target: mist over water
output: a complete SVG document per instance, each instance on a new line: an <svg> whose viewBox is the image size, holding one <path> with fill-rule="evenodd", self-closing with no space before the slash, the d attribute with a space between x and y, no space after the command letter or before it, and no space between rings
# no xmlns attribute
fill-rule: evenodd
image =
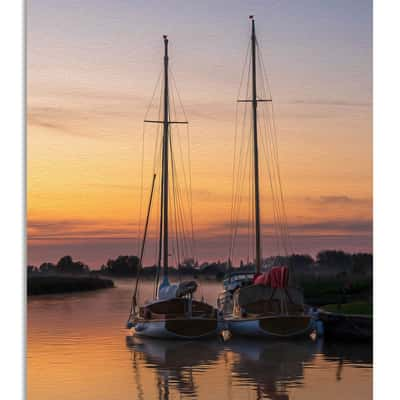
<svg viewBox="0 0 400 400"><path fill-rule="evenodd" d="M85 293L29 297L28 304L27 389L28 400L58 399L62 400L105 399L115 400L132 399L306 399L360 399L367 400L372 398L372 345L330 343L319 341L270 342L266 340L233 339L223 344L216 339L198 342L149 340L133 338L125 328L125 322L128 315L133 280L116 280L116 288ZM213 304L220 289L220 283L201 283L198 295ZM141 299L151 298L153 284L146 281L141 288Z"/></svg>

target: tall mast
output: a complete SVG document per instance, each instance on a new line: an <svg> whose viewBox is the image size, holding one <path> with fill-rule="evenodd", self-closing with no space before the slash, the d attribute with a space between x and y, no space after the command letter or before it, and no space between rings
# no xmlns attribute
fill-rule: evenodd
<svg viewBox="0 0 400 400"><path fill-rule="evenodd" d="M170 115L169 92L168 67L169 58L168 55L168 39L166 35L163 36L164 44L164 73L163 108L163 120L146 120L143 122L161 124L163 125L162 152L162 165L161 188L161 201L160 224L160 230L159 253L158 266L156 280L155 297L157 297L158 289L159 270L161 267L161 260L162 258L163 278L160 288L169 285L168 276L168 208L168 197L169 191L168 187L169 173L169 160L170 138L170 124L188 124L188 121L172 121L169 119Z"/></svg>
<svg viewBox="0 0 400 400"><path fill-rule="evenodd" d="M168 171L169 163L168 157L169 141L169 94L168 71L168 39L166 35L163 36L165 49L164 56L164 84L163 131L162 165L162 196L163 194L162 205L163 209L161 214L163 219L163 283L168 283L168 185L169 169Z"/></svg>
<svg viewBox="0 0 400 400"><path fill-rule="evenodd" d="M255 216L255 221L256 257L255 262L256 268L256 272L260 274L261 266L261 237L260 210L259 187L259 173L258 150L257 116L257 93L256 70L256 45L255 24L254 17L250 16L252 25L251 42L251 48L252 56L251 60L252 72L252 108L253 130L254 170L254 176Z"/></svg>

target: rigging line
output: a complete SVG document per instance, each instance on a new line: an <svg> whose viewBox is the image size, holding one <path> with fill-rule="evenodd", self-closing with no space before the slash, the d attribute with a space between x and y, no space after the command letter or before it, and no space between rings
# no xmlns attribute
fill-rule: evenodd
<svg viewBox="0 0 400 400"><path fill-rule="evenodd" d="M145 133L145 123L143 123L142 136L142 147L141 168L140 166L141 174L141 185L140 183L141 190L140 195L139 214L139 218L137 232L137 237L138 251L139 253L140 241L139 237L142 223L143 191L143 181L144 167L144 163ZM144 119L146 120L154 99L156 91L159 86L162 71L160 71L155 85L153 91L150 101L146 110ZM154 174L154 169L153 172Z"/></svg>
<svg viewBox="0 0 400 400"><path fill-rule="evenodd" d="M174 221L173 221L175 229L176 256L177 267L178 271L178 278L180 282L181 280L180 256L179 241L177 223L177 214L176 195L176 191L175 187L176 183L176 177L175 164L174 155L172 149L172 138L171 136L170 145L171 166L172 188L173 195L174 215Z"/></svg>
<svg viewBox="0 0 400 400"><path fill-rule="evenodd" d="M157 79L156 84L154 88L150 102L146 110L144 120L146 120L151 107L155 96L156 90L157 90L160 83L162 71L162 69L161 69Z"/></svg>
<svg viewBox="0 0 400 400"><path fill-rule="evenodd" d="M191 147L190 142L189 127L187 124L186 128L186 132L188 149L187 153L188 155L188 168L189 182L188 199L190 207L191 230L193 246L194 247L193 251L195 252L195 247L196 245L194 233L193 210L193 204L192 181L191 158L191 150L190 152ZM188 119L185 110L176 82L173 72L171 70L171 74L176 93L186 122ZM186 175L185 178L186 181Z"/></svg>
<svg viewBox="0 0 400 400"><path fill-rule="evenodd" d="M269 184L271 191L271 197L273 224L273 229L275 232L275 238L277 247L277 251L279 252L280 244L279 245L280 236L279 227L278 229L279 222L277 214L276 203L275 197L274 182L273 177L271 172L271 168L268 155L269 154L268 149L268 145L266 144L266 140L262 134L261 136L261 143L263 152L262 153L265 158L265 162L267 169L267 175ZM263 129L265 126L265 122L262 117Z"/></svg>
<svg viewBox="0 0 400 400"><path fill-rule="evenodd" d="M282 186L280 176L280 168L278 154L276 135L276 132L274 132L274 128L271 123L272 118L267 118L269 123L268 125L270 134L269 137L271 152L272 164L273 172L275 180L274 182L277 186L276 190L278 198L276 200L279 214L280 232L281 230L282 241L285 253L287 254L288 252L287 246L290 246L290 242L287 229L287 222L285 209L284 204L284 199L282 190ZM262 58L259 59L260 65L262 71L263 85L263 89L265 93L265 84L264 80L266 76L265 69L262 68L263 64ZM281 194L280 199L279 194Z"/></svg>
<svg viewBox="0 0 400 400"><path fill-rule="evenodd" d="M267 160L267 162L270 162L271 168L271 172L273 181L272 184L277 186L276 177L276 169L277 165L276 164L277 160L273 151L273 147L274 143L270 140L269 140L271 152L270 156ZM262 78L261 83L262 92L263 96L266 96L265 81L265 71L262 67L262 63L263 61L259 50L258 55L258 62ZM268 139L271 139L271 134L269 134L270 130L270 118L266 115L264 107L262 107L262 113L265 114L265 118L263 121L266 131L267 141L268 143ZM279 200L274 197L277 202L277 207L279 222L282 223L282 218L280 210L281 207L279 203ZM265 122L268 121L268 124Z"/></svg>
<svg viewBox="0 0 400 400"><path fill-rule="evenodd" d="M238 219L239 215L240 205L239 200L241 195L240 192L241 176L244 172L241 166L243 163L243 156L246 140L249 140L248 135L246 135L246 129L245 129L247 118L247 112L248 108L245 104L242 122L241 137L241 144L239 148L239 152L237 162L237 166L234 170L238 172L236 178L236 172L234 175L234 191L232 215L231 234L231 243L230 258L233 258L234 254L234 247L236 242L237 226ZM251 67L249 61L248 66L247 79L246 98L249 94L250 86L250 73ZM248 164L244 164L245 167Z"/></svg>
<svg viewBox="0 0 400 400"><path fill-rule="evenodd" d="M154 283L154 290L153 294L154 300L157 296L158 292L158 287L161 269L162 242L162 221L163 217L162 213L163 191L163 182L162 173L160 173L159 188L158 192L160 196L158 203L158 208L157 217L160 219L157 222L159 226L159 240L158 245L155 246L155 255L156 267ZM155 154L157 154L157 160L154 156L154 168L158 167L161 171L162 147L160 144L161 140L161 136L162 128L160 124L157 128L157 133L155 150ZM158 112L158 120L161 120L162 110L162 102L163 98L162 89L162 85L160 85L159 107Z"/></svg>
<svg viewBox="0 0 400 400"><path fill-rule="evenodd" d="M154 149L153 162L153 170L155 170L156 166L161 164L161 154L162 154L160 142L161 142L162 133L162 129L163 129L161 124L157 124L156 133L156 140ZM161 120L162 108L162 96L160 92L160 96L158 112L158 120Z"/></svg>
<svg viewBox="0 0 400 400"><path fill-rule="evenodd" d="M236 164L235 162L236 158L237 134L238 130L238 111L239 105L237 101L235 103L235 122L234 143L234 153L233 166L232 177L234 178L236 175L236 168L235 170ZM249 69L249 64L248 60L249 58L250 40L248 43L245 60L242 69L239 87L238 90L237 98L240 98L241 91L243 84L244 73L247 65ZM232 190L232 204L233 202L233 194L234 190ZM248 73L249 75L249 71L248 69ZM247 80L247 84L248 86L248 82ZM247 92L246 95L247 97Z"/></svg>
<svg viewBox="0 0 400 400"><path fill-rule="evenodd" d="M186 196L187 194L187 183L185 178L186 176L184 169L185 166L184 163L182 148L180 138L180 134L179 127L177 127L177 135L176 135L178 140L182 165L183 172L184 178L184 183L186 183ZM176 177L176 183L178 200L180 203L181 199L181 190L178 178ZM184 221L186 220L183 206L178 208L179 212L182 216L181 215L182 221L182 226L184 226ZM174 99L172 97L172 111L175 116L176 116L176 111ZM190 246L187 243L186 235L183 240L183 244L184 248L186 246L188 250ZM189 202L187 195L186 198Z"/></svg>
<svg viewBox="0 0 400 400"><path fill-rule="evenodd" d="M183 203L180 184L178 178L176 178L177 186L177 196L178 212L178 216L180 224L181 235L182 237L182 245L186 254L190 254L191 253L193 249L188 240L185 225L186 227L186 220L185 209L183 205Z"/></svg>
<svg viewBox="0 0 400 400"><path fill-rule="evenodd" d="M173 151L172 152L173 145L171 144L171 165L174 164L173 167L173 171L171 171L173 177L174 183L173 181L174 187L173 195L176 208L175 209L175 217L176 221L175 221L177 228L177 240L179 241L181 225L181 219L180 215L181 213L179 199L179 193L180 189L179 184L179 180L177 176L176 165L175 155ZM184 239L182 239L182 246L185 247ZM171 142L173 140L171 136Z"/></svg>
<svg viewBox="0 0 400 400"><path fill-rule="evenodd" d="M282 220L279 199L276 194L278 189L275 187L277 186L276 173L275 169L276 165L273 152L272 153L271 138L269 132L269 125L267 125L268 115L263 120L264 128L266 132L266 137L264 142L263 140L264 150L267 158L267 162L268 172L270 179L271 192L272 198L272 202L274 214L275 228L278 229L277 234L278 242L282 244L282 249L286 251L285 249L286 247L284 241L284 233L282 229ZM262 113L265 114L265 110L263 108ZM280 245L278 244L278 250L280 249Z"/></svg>
<svg viewBox="0 0 400 400"><path fill-rule="evenodd" d="M179 269L181 257L180 259L179 234L180 236L179 229L178 202L177 195L178 197L178 187L177 189L178 181L176 167L175 155L173 151L172 136L171 137L170 149L171 157L171 173L173 184L173 197L174 205L175 231L176 239L177 255L178 267Z"/></svg>
<svg viewBox="0 0 400 400"><path fill-rule="evenodd" d="M274 190L273 195L276 210L277 220L284 246L286 252L286 243L284 227L284 223L282 209L282 205L279 196L279 184L277 176L277 163L276 156L274 152L274 144L271 137L270 127L269 125L265 127L268 129L267 141L266 145L269 156L272 179L273 189Z"/></svg>
<svg viewBox="0 0 400 400"><path fill-rule="evenodd" d="M154 298L156 298L158 294L158 287L160 275L161 267L162 248L163 238L162 232L163 232L163 197L164 192L163 177L161 177L160 181L161 187L160 191L161 195L160 200L159 206L160 204L160 209L159 216L160 214L159 227L159 237L158 256L156 272L156 276L154 288Z"/></svg>
<svg viewBox="0 0 400 400"><path fill-rule="evenodd" d="M291 248L290 238L288 228L284 197L283 194L283 189L281 179L279 157L277 142L277 138L276 131L274 113L274 107L272 102L271 104L271 118L268 118L271 134L271 142L273 155L275 159L276 176L277 180L277 189L279 192L280 198L281 218L283 233L285 237L286 244ZM264 87L269 84L265 66L262 57L260 57L260 61L261 73Z"/></svg>
<svg viewBox="0 0 400 400"><path fill-rule="evenodd" d="M286 210L284 193L283 186L281 180L281 174L279 164L279 155L277 147L276 150L276 157L278 161L278 171L277 171L279 183L280 195L281 198L283 215L288 242L290 248L293 253L292 243L291 242L290 235L287 218ZM276 143L277 142L277 138L276 131L274 114L273 103L272 106L272 114L273 134L275 138Z"/></svg>
<svg viewBox="0 0 400 400"><path fill-rule="evenodd" d="M231 239L233 234L233 223L234 201L235 191L236 163L237 152L238 132L239 106L238 102L235 102L235 118L234 141L234 145L232 169L232 186L231 199L230 222L230 233ZM240 82L238 90L237 98L240 98L240 95L243 84L243 80L245 71L248 64L250 44L250 40L249 40L246 52L245 60L242 67ZM229 258L231 258L231 246L229 249ZM246 112L246 106L245 109Z"/></svg>
<svg viewBox="0 0 400 400"><path fill-rule="evenodd" d="M140 190L139 209L139 213L137 227L137 254L139 254L140 244L140 233L142 222L142 210L143 194L143 190L144 158L144 149L145 127L143 123L142 134L142 147L141 151L140 170L141 177L140 182Z"/></svg>
<svg viewBox="0 0 400 400"><path fill-rule="evenodd" d="M232 258L234 255L234 248L236 241L237 228L240 211L241 199L241 189L242 177L245 173L245 168L238 168L238 176L234 178L236 179L235 186L235 192L233 214L232 233L231 244ZM239 154L239 166L243 164L243 157L244 149L246 149L246 143L248 146L248 142L245 142L246 135L242 134L242 143ZM243 167L248 167L245 163Z"/></svg>
<svg viewBox="0 0 400 400"><path fill-rule="evenodd" d="M149 200L147 213L142 242L140 253L139 263L137 267L137 270L135 286L132 298L130 314L130 318L134 312L137 313L137 306L138 302L137 302L139 286L139 281L141 272L143 268L143 258L146 241L147 237L149 220L151 211L154 191L154 187L156 176L157 175L153 175L151 190Z"/></svg>
<svg viewBox="0 0 400 400"><path fill-rule="evenodd" d="M155 208L157 211L152 222L152 226L157 224L160 219L160 215L161 205L159 200L160 196L159 197L160 193L159 187L161 187L161 183L158 183L157 180L160 175L158 175L156 179L155 189L155 193L154 196L156 200ZM154 256L153 260L155 267L157 264L157 259L158 249L157 240L155 241L154 250ZM155 235L155 238L157 238L157 235ZM153 237L154 235L154 230L153 232ZM160 180L161 182L161 177Z"/></svg>
<svg viewBox="0 0 400 400"><path fill-rule="evenodd" d="M277 241L277 248L279 251L279 244L280 234L277 230L278 221L277 220L277 216L276 201L274 192L275 192L274 186L275 182L273 174L271 170L271 157L268 157L269 152L268 151L268 147L266 142L268 139L268 131L266 125L264 114L264 110L261 106L261 112L262 116L261 121L262 123L260 127L261 139L261 147L263 151L262 154L265 158L265 163L267 167L267 177L270 177L267 180L271 189L271 198L273 218L274 223L273 225L275 232L275 238Z"/></svg>
<svg viewBox="0 0 400 400"><path fill-rule="evenodd" d="M234 248L236 244L237 236L239 228L239 218L242 200L242 191L243 189L247 171L251 172L249 167L248 160L249 155L251 152L251 148L250 144L252 138L248 137L247 146L245 153L244 168L241 170L243 171L240 177L239 178L240 180L238 188L237 209L237 218L235 222L234 229L233 240L233 244L232 248L235 249ZM234 254L232 249L232 257L234 257Z"/></svg>
<svg viewBox="0 0 400 400"><path fill-rule="evenodd" d="M251 157L251 137L247 133L248 128L247 125L247 112L249 107L245 106L245 113L243 118L242 133L242 144L240 148L238 167L239 172L236 184L236 190L237 194L236 201L237 202L235 210L236 214L234 216L234 224L238 226L240 216L240 212L242 197L242 193L245 187L245 182L250 180L246 178L251 178L250 164L248 162L248 158ZM250 94L250 82L251 64L249 58L248 69L247 84L245 96L247 98ZM237 228L235 232L234 242L235 244L237 233ZM245 142L247 145L247 150L246 147ZM249 246L249 243L246 244Z"/></svg>
<svg viewBox="0 0 400 400"><path fill-rule="evenodd" d="M251 260L254 260L253 235L249 232L254 232L255 222L254 194L254 174L252 174L249 167L249 175L247 180L248 182L248 205L247 203L248 211L248 230L247 253L247 257L248 263L251 255ZM253 165L254 160L253 157L253 152L249 150L250 160L249 165Z"/></svg>
<svg viewBox="0 0 400 400"><path fill-rule="evenodd" d="M252 201L253 201L252 196L252 184L251 173L249 177L248 192L248 221L247 227L248 225L247 240L247 260L249 260L250 256L251 237L250 232L252 231L253 225L251 222L253 217L252 212L253 212Z"/></svg>
<svg viewBox="0 0 400 400"><path fill-rule="evenodd" d="M178 150L181 162L184 188L184 192L186 195L186 199L190 208L190 201L189 192L190 192L187 181L187 176L185 168L185 163L183 154L182 143L179 127L177 127L177 140L179 145ZM176 115L176 111L175 102L173 98L172 100L172 104L175 115ZM192 232L193 230L193 224L192 226Z"/></svg>

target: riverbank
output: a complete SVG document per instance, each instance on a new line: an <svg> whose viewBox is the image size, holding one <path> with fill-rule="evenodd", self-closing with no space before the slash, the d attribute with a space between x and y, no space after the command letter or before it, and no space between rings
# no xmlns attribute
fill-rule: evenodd
<svg viewBox="0 0 400 400"><path fill-rule="evenodd" d="M366 341L371 342L373 339L373 328L372 305L371 303L361 302L352 302L354 303L342 304L333 304L327 305L321 308L319 315L320 320L323 322L324 330L324 336L327 340L331 339L335 341L339 340L350 341Z"/></svg>
<svg viewBox="0 0 400 400"><path fill-rule="evenodd" d="M28 276L27 285L27 292L28 296L36 295L51 294L77 292L90 291L108 288L114 288L114 280L90 276L63 276L55 275L53 276Z"/></svg>
<svg viewBox="0 0 400 400"><path fill-rule="evenodd" d="M361 315L372 316L373 310L372 304L367 302L363 302L355 302L344 304L329 304L322 307L322 309L328 312L340 314L355 315Z"/></svg>

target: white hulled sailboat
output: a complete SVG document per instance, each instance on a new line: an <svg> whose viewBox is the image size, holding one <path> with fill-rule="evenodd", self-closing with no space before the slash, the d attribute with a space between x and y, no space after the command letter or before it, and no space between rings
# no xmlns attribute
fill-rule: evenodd
<svg viewBox="0 0 400 400"><path fill-rule="evenodd" d="M247 98L238 101L247 105L251 105L251 138L247 137L249 141L250 157L252 161L250 176L251 201L250 208L254 219L252 237L254 237L255 273L250 273L241 271L232 273L231 269L224 283L224 290L218 298L219 307L230 330L233 335L238 335L287 338L309 334L312 326L310 317L304 313L303 294L297 287L290 287L289 281L289 269L283 266L273 267L268 271L262 272L262 255L261 244L262 240L260 202L260 183L259 142L265 146L266 139L258 133L259 122L262 128L257 106L261 101L266 105L273 100L269 98L259 98L258 93L257 70L257 61L262 70L262 62L257 53L258 47L255 31L255 22L253 16L250 16L251 24L251 34L249 68L248 72L249 80L246 94ZM237 169L242 181L244 176L243 167ZM274 212L280 211L275 208ZM282 223L283 219L277 221Z"/></svg>
<svg viewBox="0 0 400 400"><path fill-rule="evenodd" d="M164 35L164 48L162 110L163 120L144 120L150 123L162 124L161 172L159 238L158 266L155 284L154 298L145 304L139 305L138 294L138 289L142 267L143 254L145 245L155 185L155 174L153 177L153 181L144 230L138 273L133 295L131 309L127 324L127 328L134 328L135 335L139 336L170 339L198 339L216 335L219 331L220 322L217 317L217 309L203 301L194 300L193 295L197 288L197 283L193 281L182 282L175 284L170 283L168 275L169 265L168 261L169 255L169 196L176 188L174 181L176 174L174 167L174 159L170 128L172 124L187 124L187 121L171 121L169 75L168 37ZM159 278L160 270L162 275L161 285L159 283ZM168 186L171 178L172 185Z"/></svg>

